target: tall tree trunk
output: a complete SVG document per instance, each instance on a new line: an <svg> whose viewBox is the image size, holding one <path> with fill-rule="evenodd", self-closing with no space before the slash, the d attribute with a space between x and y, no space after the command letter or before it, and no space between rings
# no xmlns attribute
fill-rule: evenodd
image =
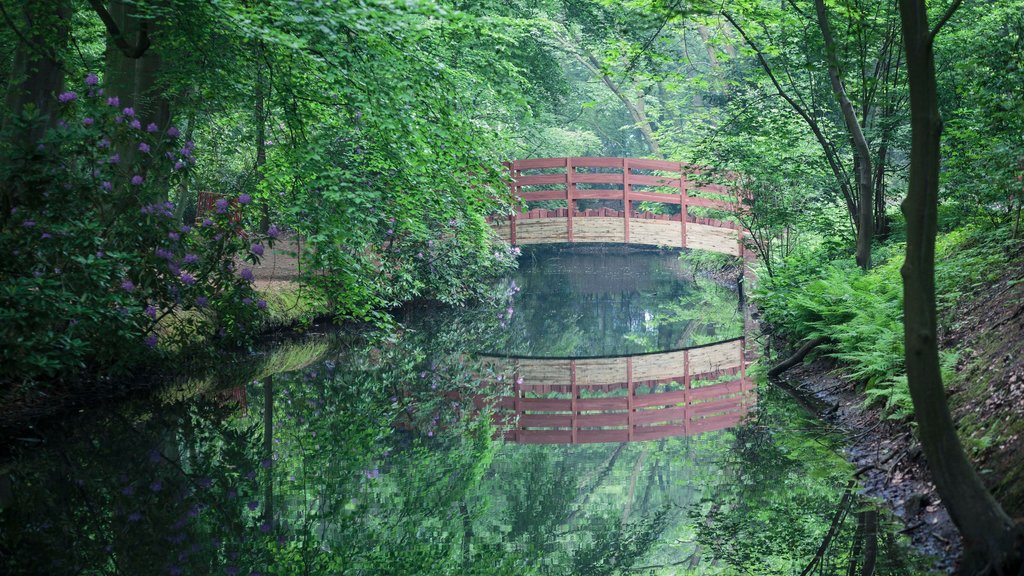
<svg viewBox="0 0 1024 576"><path fill-rule="evenodd" d="M274 521L274 495L273 486L274 482L273 459L273 433L274 428L273 415L274 411L273 396L273 376L267 376L263 382L264 407L263 416L263 428L262 465L265 471L264 500L263 521L272 526Z"/></svg>
<svg viewBox="0 0 1024 576"><path fill-rule="evenodd" d="M56 121L57 94L63 89L64 75L61 58L70 36L72 11L69 0L25 0L22 11L23 21L15 24L19 39L12 65L11 78L5 97L5 108L2 123L7 143L15 147L34 146ZM18 204L21 191L5 183L0 186L0 219L7 219L12 207ZM26 111L26 107L31 107L39 119L38 123L21 127L14 121Z"/></svg>
<svg viewBox="0 0 1024 576"><path fill-rule="evenodd" d="M6 112L3 125L7 127L12 125L13 118L22 114L26 106L31 105L45 122L17 135L19 142L36 142L55 121L54 112L57 102L56 97L63 87L64 73L60 59L69 39L71 24L71 11L69 0L26 0L22 9L23 20L20 24L18 45L16 49L11 74L11 81L6 94Z"/></svg>
<svg viewBox="0 0 1024 576"><path fill-rule="evenodd" d="M908 193L901 207L907 223L906 259L903 268L906 371L921 443L935 484L964 540L965 554L962 570L964 574L1016 574L1021 562L1020 535L1013 522L981 482L963 450L947 404L941 376L937 343L934 268L940 161L940 139L943 126L938 107L933 44L934 37L961 2L956 0L934 30L929 29L925 0L899 0L910 95L912 141Z"/></svg>
<svg viewBox="0 0 1024 576"><path fill-rule="evenodd" d="M824 0L815 0L818 25L824 40L831 85L840 107L848 133L853 141L855 152L856 183L858 194L856 224L857 232L856 259L859 266L865 270L870 267L871 240L874 232L873 217L874 212L871 159L870 149L854 108L848 96L839 71L837 48L829 23Z"/></svg>
<svg viewBox="0 0 1024 576"><path fill-rule="evenodd" d="M132 107L143 128L154 122L162 132L171 125L171 107L167 88L158 84L162 61L160 53L152 47L152 38L158 31L158 22L152 18L143 18L134 4L124 0L109 0L109 10L98 0L89 0L107 28L106 65L105 85L109 94L118 97L123 108ZM139 153L135 147L125 143L118 151L126 165L134 162ZM169 189L155 185L151 190L163 190L159 197L151 198L155 200L167 200Z"/></svg>

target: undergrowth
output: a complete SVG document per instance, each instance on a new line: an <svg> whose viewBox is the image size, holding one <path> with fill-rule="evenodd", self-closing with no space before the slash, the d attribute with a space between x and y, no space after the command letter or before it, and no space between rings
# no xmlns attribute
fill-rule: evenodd
<svg viewBox="0 0 1024 576"><path fill-rule="evenodd" d="M913 411L904 369L902 266L904 247L903 243L892 243L875 248L875 267L864 274L851 259L830 261L823 249L803 249L775 265L774 276L763 275L752 296L762 313L762 319L770 331L795 347L803 341L819 338L828 339L814 352L840 360L839 374L864 388L868 404L880 405L888 418L907 419ZM954 317L957 301L998 278L1000 267L1012 254L1012 241L1007 230L967 226L938 237L936 248L936 293L941 325L948 325ZM944 380L948 382L957 358L955 350L941 353Z"/></svg>

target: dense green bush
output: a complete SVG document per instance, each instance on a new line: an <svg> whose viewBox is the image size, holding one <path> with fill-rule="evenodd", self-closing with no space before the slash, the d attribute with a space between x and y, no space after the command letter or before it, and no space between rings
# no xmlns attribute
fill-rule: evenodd
<svg viewBox="0 0 1024 576"><path fill-rule="evenodd" d="M248 196L219 200L214 211L194 226L183 225L174 215L174 205L166 201L167 192L195 161L194 148L174 127L142 126L131 107L121 107L117 96L106 96L91 74L81 95L71 91L60 94L61 119L36 147L10 147L1 154L0 174L15 204L0 222L0 363L0 388L84 375L83 371L127 369L157 351L177 348L201 335L238 340L265 305L251 288L252 270L240 261L256 262L273 237L251 235L240 228L240 213L250 201ZM18 122L36 121L28 115Z"/></svg>

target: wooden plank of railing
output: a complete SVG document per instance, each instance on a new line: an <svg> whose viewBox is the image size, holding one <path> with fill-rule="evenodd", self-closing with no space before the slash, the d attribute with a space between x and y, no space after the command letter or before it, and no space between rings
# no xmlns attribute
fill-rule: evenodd
<svg viewBox="0 0 1024 576"><path fill-rule="evenodd" d="M660 422L679 421L686 421L688 417L690 406L677 406L673 407L669 407L652 410L646 410L638 411L636 418L637 425L647 425Z"/></svg>
<svg viewBox="0 0 1024 576"><path fill-rule="evenodd" d="M516 160L512 163L513 169L518 171L535 169L554 168L565 167L565 160L564 156L559 158L546 158L538 159Z"/></svg>
<svg viewBox="0 0 1024 576"><path fill-rule="evenodd" d="M676 404L687 401L689 397L687 390L672 391L637 395L633 402L634 408L648 408L654 406L663 406Z"/></svg>
<svg viewBox="0 0 1024 576"><path fill-rule="evenodd" d="M634 185L655 186L660 186L678 188L679 186L680 178L672 178L660 176L638 175L631 175L631 181Z"/></svg>
<svg viewBox="0 0 1024 576"><path fill-rule="evenodd" d="M681 164L678 162L673 162L661 160L631 159L631 168L641 170L657 170L677 172L681 172Z"/></svg>
<svg viewBox="0 0 1024 576"><path fill-rule="evenodd" d="M619 396L614 397L579 398L573 410L580 411L611 410L625 410L628 406L628 401L627 397ZM577 395L579 391L578 385L576 389Z"/></svg>
<svg viewBox="0 0 1024 576"><path fill-rule="evenodd" d="M696 206L720 209L726 211L731 211L735 207L734 203L718 200L700 197L688 196L685 202L690 206Z"/></svg>
<svg viewBox="0 0 1024 576"><path fill-rule="evenodd" d="M676 194L649 192L632 191L630 196L633 201L645 201L660 202L670 204L680 204L680 196Z"/></svg>
<svg viewBox="0 0 1024 576"><path fill-rule="evenodd" d="M519 409L524 411L539 412L569 412L572 408L572 402L568 399L534 398L521 398L518 402Z"/></svg>

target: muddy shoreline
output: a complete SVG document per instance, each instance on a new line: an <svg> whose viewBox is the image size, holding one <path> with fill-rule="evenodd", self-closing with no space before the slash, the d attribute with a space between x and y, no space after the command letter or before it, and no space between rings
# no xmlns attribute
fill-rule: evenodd
<svg viewBox="0 0 1024 576"><path fill-rule="evenodd" d="M864 408L864 395L850 383L835 375L837 364L827 359L818 359L810 363L794 367L771 382L787 391L844 437L846 446L844 452L848 460L856 466L862 494L882 501L906 526L901 532L908 535L916 549L935 558L935 569L952 572L962 551L960 537L931 481L922 450L908 423L886 420L878 408Z"/></svg>

